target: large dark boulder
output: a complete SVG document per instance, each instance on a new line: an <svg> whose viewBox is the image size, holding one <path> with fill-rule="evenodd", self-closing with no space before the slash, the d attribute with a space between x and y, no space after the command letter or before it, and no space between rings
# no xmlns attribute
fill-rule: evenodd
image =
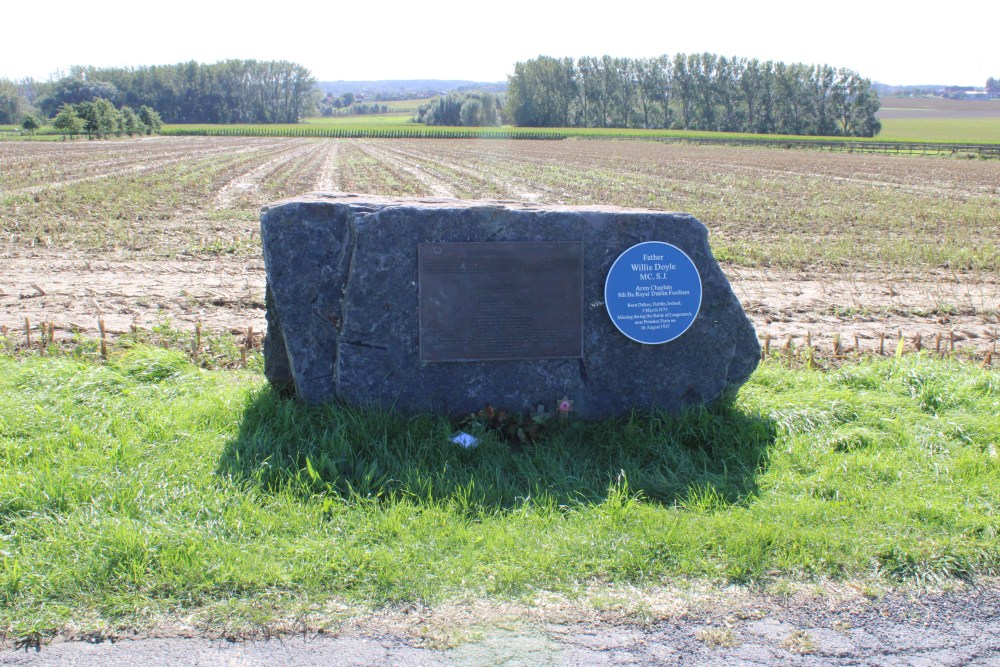
<svg viewBox="0 0 1000 667"><path fill-rule="evenodd" d="M654 408L676 411L689 404L713 401L743 383L756 367L760 352L757 336L709 248L706 228L691 215L604 207L573 207L440 199L394 199L364 195L314 193L273 204L262 211L261 226L267 281L266 375L271 382L312 403L342 400L352 404L456 415L477 411L486 405L511 410L553 409L562 398L572 401L574 414L589 420ZM605 301L605 284L613 264L627 250L647 241L671 244L696 267L701 286L700 307L689 308L665 299L655 305L687 309L680 319L687 330L661 345L636 342L647 334L625 333L614 322ZM647 268L675 266L650 262ZM620 299L613 306L633 308Z"/></svg>

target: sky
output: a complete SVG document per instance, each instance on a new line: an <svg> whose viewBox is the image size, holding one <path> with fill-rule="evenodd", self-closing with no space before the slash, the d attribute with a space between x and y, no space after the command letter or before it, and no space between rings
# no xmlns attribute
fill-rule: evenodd
<svg viewBox="0 0 1000 667"><path fill-rule="evenodd" d="M135 66L195 61L209 63L227 59L288 60L306 66L318 80L439 79L502 81L513 72L514 64L542 55L579 57L608 55L633 58L695 52L850 68L873 81L895 85L934 84L984 86L987 77L1000 77L1000 49L991 34L1000 22L1000 2L958 0L918 9L919 4L873 0L795 1L670 0L634 1L495 0L488 2L441 0L391 0L272 3L175 0L167 3L108 0L90 5L64 0L49 0L44 6L6 19L0 46L0 78L47 80L74 65Z"/></svg>

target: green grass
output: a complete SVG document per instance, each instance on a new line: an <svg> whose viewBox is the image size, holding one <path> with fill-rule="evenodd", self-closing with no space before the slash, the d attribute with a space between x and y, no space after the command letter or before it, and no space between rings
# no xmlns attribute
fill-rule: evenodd
<svg viewBox="0 0 1000 667"><path fill-rule="evenodd" d="M424 126L412 122L412 112L400 112L396 113L351 115L327 118L319 117L306 118L300 124L232 124L228 125L208 124L168 124L163 127L165 133L193 131L243 130L260 132L288 130L319 130L345 128L382 129L391 128L410 129L415 128L419 129Z"/></svg>
<svg viewBox="0 0 1000 667"><path fill-rule="evenodd" d="M314 619L336 617L336 609L473 598L530 599L543 590L574 596L596 582L649 586L685 578L753 584L779 577L861 579L913 584L1000 572L997 514L1000 509L1000 372L917 356L852 365L831 372L791 371L770 362L758 370L733 403L676 417L644 415L592 424L571 422L548 431L540 441L517 453L488 433L473 451L448 443L453 427L443 419L301 405L278 397L251 371L208 372L195 368L178 353L139 346L103 364L66 357L0 358L0 630L16 637L72 624L81 630L146 626L175 614L204 626L266 623L309 611Z"/></svg>
<svg viewBox="0 0 1000 667"><path fill-rule="evenodd" d="M548 128L520 128L508 126L501 127L473 128L445 126L428 126L412 122L412 114L376 114L317 119L309 119L299 124L242 124L224 125L202 124L179 124L165 125L162 130L163 135L256 136L324 137L446 137L483 137L507 138L511 135L527 138L559 139L574 135L574 131Z"/></svg>
<svg viewBox="0 0 1000 667"><path fill-rule="evenodd" d="M510 126L499 128L479 128L474 130L482 133L511 132L527 136L557 134L564 137L697 139L738 141L747 140L782 141L835 142L855 143L868 141L906 143L950 143L993 144L1000 143L1000 118L935 118L929 119L907 118L890 118L882 121L884 129L874 138L802 136L674 130L644 130L616 128L521 128ZM163 127L163 134L220 134L224 133L272 136L298 132L302 134L342 131L374 132L396 130L422 134L443 135L468 133L473 129L454 127L428 127L412 122L413 110L406 106L400 106L385 114L367 114L325 118L309 118L298 124L168 124ZM33 137L4 135L2 139L39 140L59 140L62 135L53 128L47 126L40 129Z"/></svg>
<svg viewBox="0 0 1000 667"><path fill-rule="evenodd" d="M23 131L16 133L9 132L9 130L14 130L20 127L15 125L6 126L0 125L0 141L49 141L61 139L61 135L53 134L54 130L50 127L44 126L35 132L30 134Z"/></svg>
<svg viewBox="0 0 1000 667"><path fill-rule="evenodd" d="M75 135L71 139L55 128L46 125L42 127L34 133L30 134L23 132L15 135L9 134L0 134L0 141L44 141L48 142L68 140L69 141L88 141L87 134L81 134ZM132 137L127 135L117 136L112 135L104 138L103 141L123 141L142 138L139 134Z"/></svg>
<svg viewBox="0 0 1000 667"><path fill-rule="evenodd" d="M402 113L345 116L330 118L307 118L300 124L274 124L218 125L204 124L164 125L164 134L213 133L236 133L259 134L264 136L292 132L315 133L343 131L372 132L395 130L438 136L476 132L487 134L498 132L515 133L526 136L555 134L564 137L672 139L744 141L790 141L854 143L869 142L1000 144L1000 118L885 119L881 133L874 138L808 136L676 130L649 130L618 128L539 128L504 126L500 128L427 127L412 121L413 111Z"/></svg>
<svg viewBox="0 0 1000 667"><path fill-rule="evenodd" d="M407 112L410 116L423 105L429 103L432 98L417 98L419 99L396 100L360 100L355 104L387 106L390 112ZM306 119L306 122L317 120L327 120L325 119L311 119Z"/></svg>
<svg viewBox="0 0 1000 667"><path fill-rule="evenodd" d="M422 125L412 122L413 112L378 114L367 114L343 116L328 118L312 118L304 119L302 125L309 127L329 128L344 127L351 127L381 128L390 127L403 128L422 127Z"/></svg>
<svg viewBox="0 0 1000 667"><path fill-rule="evenodd" d="M865 141L857 138L818 137L676 130L648 130L621 128L545 128L508 126L475 128L444 126L426 126L412 121L412 113L391 114L357 115L328 118L310 118L299 124L237 124L227 125L205 124L168 124L163 127L163 134L188 133L257 133L265 135L299 131L306 135L310 132L334 131L343 129L365 131L375 131L392 129L431 134L464 134L475 132L487 134L500 132L507 133L513 132L526 135L546 135L557 134L562 137L637 138L651 138L726 139L734 140L747 139L827 141L832 140Z"/></svg>
<svg viewBox="0 0 1000 667"><path fill-rule="evenodd" d="M876 139L880 141L915 142L970 143L1000 143L1000 117L994 118L894 118L882 120L883 129Z"/></svg>
<svg viewBox="0 0 1000 667"><path fill-rule="evenodd" d="M418 98L420 99L402 100L394 100L382 102L375 102L375 103L388 105L390 111L403 111L412 113L418 110L420 106L424 105L430 102L432 98Z"/></svg>

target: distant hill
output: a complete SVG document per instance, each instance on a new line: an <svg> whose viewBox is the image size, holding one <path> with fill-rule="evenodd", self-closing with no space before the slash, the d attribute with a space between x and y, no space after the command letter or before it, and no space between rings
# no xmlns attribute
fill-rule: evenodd
<svg viewBox="0 0 1000 667"><path fill-rule="evenodd" d="M339 81L321 81L316 84L323 93L338 96L349 92L370 99L411 99L429 97L442 93L457 92L472 90L491 92L506 92L507 82L478 82L466 80L404 79L405 80Z"/></svg>
<svg viewBox="0 0 1000 667"><path fill-rule="evenodd" d="M949 86L944 85L930 84L910 85L891 85L875 82L873 86L880 97L915 95L931 95Z"/></svg>
<svg viewBox="0 0 1000 667"><path fill-rule="evenodd" d="M974 99L988 92L984 87L934 84L907 85L903 86L889 85L875 82L873 86L880 97L937 96L943 96L956 98L969 97Z"/></svg>

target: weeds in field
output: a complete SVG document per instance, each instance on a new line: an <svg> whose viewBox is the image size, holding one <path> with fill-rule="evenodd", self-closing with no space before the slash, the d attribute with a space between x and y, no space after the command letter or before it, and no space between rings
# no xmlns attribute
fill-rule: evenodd
<svg viewBox="0 0 1000 667"><path fill-rule="evenodd" d="M98 338L88 337L75 330L68 336L57 336L54 323L33 323L27 317L23 328L19 332L0 325L0 355L15 359L25 359L33 357L62 357L85 361L108 360L126 354L135 347L152 346L183 353L196 365L205 369L229 369L246 368L260 371L263 366L261 349L262 335L249 326L245 333L236 334L226 331L211 331L197 326L192 330L183 330L175 327L169 318L163 317L158 324L149 329L134 327L128 332L112 337L108 334L102 318L98 322Z"/></svg>
<svg viewBox="0 0 1000 667"><path fill-rule="evenodd" d="M696 634L696 638L708 647L712 649L727 648L732 648L739 645L739 641L731 628L726 627L724 628L713 627L701 630Z"/></svg>
<svg viewBox="0 0 1000 667"><path fill-rule="evenodd" d="M781 646L791 652L805 655L814 653L818 647L815 640L806 630L796 630L789 635L786 639L782 641Z"/></svg>

